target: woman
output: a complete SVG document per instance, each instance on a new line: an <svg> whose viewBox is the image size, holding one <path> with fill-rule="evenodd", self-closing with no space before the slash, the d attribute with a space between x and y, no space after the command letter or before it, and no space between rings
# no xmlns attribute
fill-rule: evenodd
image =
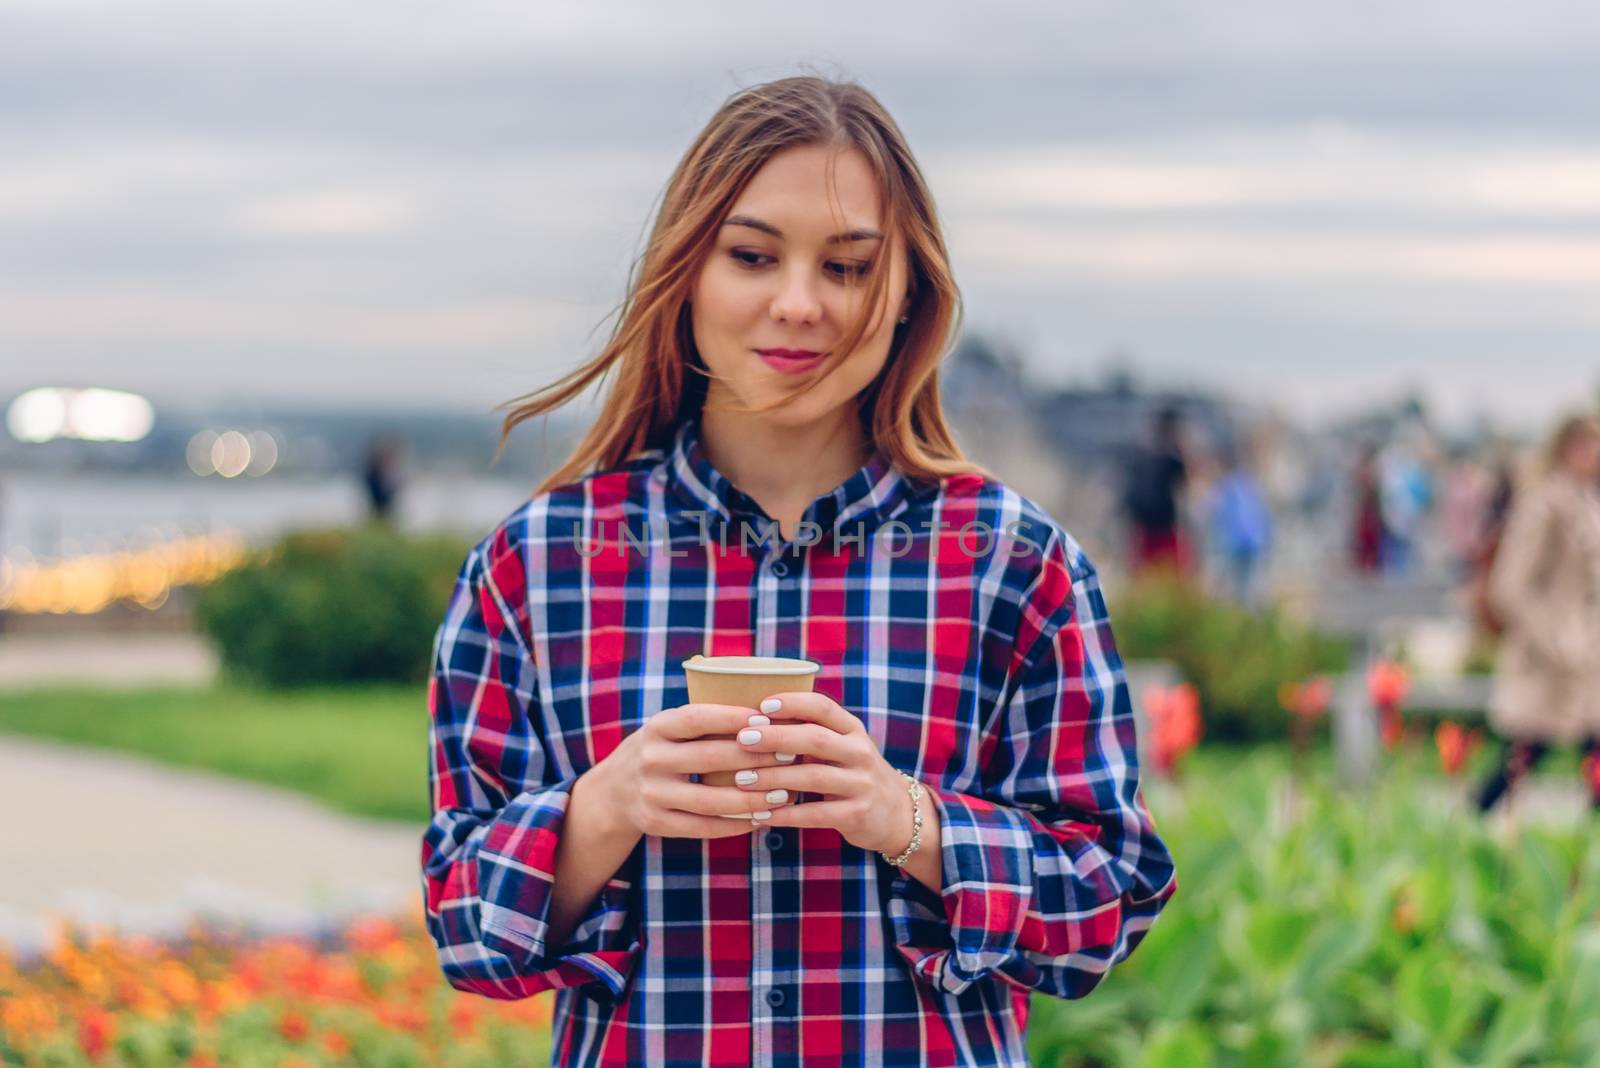
<svg viewBox="0 0 1600 1068"><path fill-rule="evenodd" d="M748 89L727 100L677 166L615 331L600 356L513 410L506 428L562 405L608 374L616 376L599 417L570 460L468 555L436 644L430 704L434 812L422 858L428 924L452 985L493 998L519 998L557 987L553 1057L557 1064L1022 1065L1029 992L1084 997L1137 945L1175 889L1174 866L1141 797L1131 706L1095 571L1071 537L1044 512L961 457L940 412L937 366L957 322L958 302L931 199L901 134L874 97L855 85L798 77ZM814 693L779 694L775 712L688 703L681 662L696 653L805 657L822 665ZM695 782L697 773L746 770L737 788Z"/></svg>
<svg viewBox="0 0 1600 1068"><path fill-rule="evenodd" d="M1600 810L1600 612L1600 460L1600 421L1586 415L1564 420L1553 437L1546 456L1547 474L1538 484L1517 493L1487 580L1489 600L1504 628L1490 708L1490 725L1507 740L1499 766L1479 792L1478 806L1486 812L1555 745L1584 744L1583 766L1593 806Z"/></svg>

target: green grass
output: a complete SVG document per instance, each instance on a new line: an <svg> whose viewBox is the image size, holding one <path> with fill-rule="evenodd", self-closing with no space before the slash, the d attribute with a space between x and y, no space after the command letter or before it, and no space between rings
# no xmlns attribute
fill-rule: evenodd
<svg viewBox="0 0 1600 1068"><path fill-rule="evenodd" d="M203 769L294 790L353 814L417 822L429 818L426 778L428 719L423 686L350 687L278 692L223 686L205 689L169 688L116 691L56 688L0 693L0 731L138 754L169 764Z"/></svg>
<svg viewBox="0 0 1600 1068"><path fill-rule="evenodd" d="M417 822L429 817L426 781L428 722L424 686L359 686L279 691L224 684L215 688L147 688L123 691L55 688L0 693L0 731L138 754L165 763L203 769L297 791L352 814ZM1253 753L1287 761L1287 745L1278 741L1250 747L1204 745L1187 757L1193 780L1226 782L1229 770ZM1423 734L1403 753L1385 755L1384 765L1407 764L1423 775L1438 768L1432 742ZM1578 754L1569 748L1551 753L1536 774L1565 777L1577 774ZM1499 749L1496 741L1477 752L1465 777L1470 783L1486 775ZM1325 741L1308 755L1306 771L1330 777L1333 757Z"/></svg>

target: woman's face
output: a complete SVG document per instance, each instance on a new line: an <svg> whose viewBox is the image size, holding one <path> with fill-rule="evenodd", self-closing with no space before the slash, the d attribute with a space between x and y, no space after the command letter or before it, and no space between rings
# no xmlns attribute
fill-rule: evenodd
<svg viewBox="0 0 1600 1068"><path fill-rule="evenodd" d="M718 378L709 384L708 401L730 397L744 406L765 404L816 375L815 358L783 359L774 350L830 354L865 301L872 271L889 270L885 307L880 305L862 340L825 381L804 396L764 413L762 417L784 426L806 426L833 413L872 382L887 360L898 318L907 308L905 252L898 235L883 234L878 183L864 156L856 150L802 145L775 154L756 174L732 206L697 277L690 300L694 340L708 369ZM827 165L831 154L836 154L833 178L842 226L830 206Z"/></svg>

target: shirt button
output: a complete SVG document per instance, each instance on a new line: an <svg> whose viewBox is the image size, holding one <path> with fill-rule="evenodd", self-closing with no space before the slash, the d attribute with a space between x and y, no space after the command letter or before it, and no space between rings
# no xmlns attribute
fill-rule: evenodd
<svg viewBox="0 0 1600 1068"><path fill-rule="evenodd" d="M766 994L766 1000L769 1005L775 1008L781 1006L785 1000L784 992L780 989L776 988L770 988Z"/></svg>
<svg viewBox="0 0 1600 1068"><path fill-rule="evenodd" d="M781 559L773 563L772 568L773 574L780 578L787 575L789 570L788 564Z"/></svg>
<svg viewBox="0 0 1600 1068"><path fill-rule="evenodd" d="M782 848L784 844L784 836L775 830L766 834L765 843L768 848L772 850L777 850Z"/></svg>

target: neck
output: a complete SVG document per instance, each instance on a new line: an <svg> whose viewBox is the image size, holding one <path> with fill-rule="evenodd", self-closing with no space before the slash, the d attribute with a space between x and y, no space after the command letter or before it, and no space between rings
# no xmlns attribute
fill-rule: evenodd
<svg viewBox="0 0 1600 1068"><path fill-rule="evenodd" d="M841 485L865 463L871 451L853 405L845 405L824 419L799 427L778 425L759 414L706 410L701 414L700 443L710 462L739 489L756 500L768 515L779 521L780 528L788 537L811 501Z"/></svg>

